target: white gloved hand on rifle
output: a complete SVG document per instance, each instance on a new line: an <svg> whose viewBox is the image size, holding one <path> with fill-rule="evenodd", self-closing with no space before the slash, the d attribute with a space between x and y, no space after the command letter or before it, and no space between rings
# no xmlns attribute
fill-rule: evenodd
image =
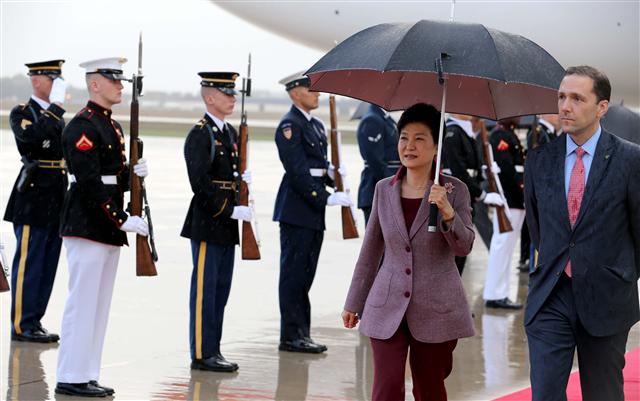
<svg viewBox="0 0 640 401"><path fill-rule="evenodd" d="M348 207L352 205L352 202L348 194L344 192L334 192L334 193L330 195L327 199L327 205L330 206L338 206L336 205Z"/></svg>
<svg viewBox="0 0 640 401"><path fill-rule="evenodd" d="M504 200L500 194L496 192L490 192L488 193L487 193L483 200L484 203L488 205L495 206L504 206L505 203Z"/></svg>
<svg viewBox="0 0 640 401"><path fill-rule="evenodd" d="M232 219L244 221L251 221L253 216L253 214L251 208L247 206L235 206L233 209L232 215L230 216Z"/></svg>
<svg viewBox="0 0 640 401"><path fill-rule="evenodd" d="M142 236L149 236L149 230L147 222L138 216L129 216L125 222L120 226L120 230L127 232L132 232Z"/></svg>
<svg viewBox="0 0 640 401"><path fill-rule="evenodd" d="M327 175L332 179L330 180L335 180L335 166L332 164L330 164L328 169L327 171ZM338 167L338 171L340 175L343 179L347 176L347 172L346 167L342 166L341 165L339 169Z"/></svg>
<svg viewBox="0 0 640 401"><path fill-rule="evenodd" d="M139 158L137 163L133 166L133 170L136 175L141 178L143 178L147 177L149 173L148 166L145 158Z"/></svg>
<svg viewBox="0 0 640 401"><path fill-rule="evenodd" d="M245 170L241 177L242 177L242 179L247 185L251 185L252 181L252 176L250 171L249 170Z"/></svg>
<svg viewBox="0 0 640 401"><path fill-rule="evenodd" d="M50 103L55 103L61 106L64 104L66 94L66 90L67 84L61 76L57 76L53 81L51 91L49 95L49 99Z"/></svg>

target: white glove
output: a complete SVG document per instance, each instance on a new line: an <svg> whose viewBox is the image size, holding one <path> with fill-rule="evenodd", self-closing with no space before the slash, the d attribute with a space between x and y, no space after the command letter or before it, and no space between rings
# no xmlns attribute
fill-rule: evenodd
<svg viewBox="0 0 640 401"><path fill-rule="evenodd" d="M335 166L332 164L330 164L328 169L327 174L331 179L331 180L335 180ZM338 171L342 178L346 177L347 173L346 167L342 166L338 169Z"/></svg>
<svg viewBox="0 0 640 401"><path fill-rule="evenodd" d="M504 200L500 194L495 192L490 192L489 194L488 192L483 200L484 204L495 206L502 206L505 204Z"/></svg>
<svg viewBox="0 0 640 401"><path fill-rule="evenodd" d="M501 170L497 163L494 160L492 163L491 170L494 175L496 175L500 174Z"/></svg>
<svg viewBox="0 0 640 401"><path fill-rule="evenodd" d="M242 179L247 185L251 185L252 181L252 176L250 171L246 169L242 175Z"/></svg>
<svg viewBox="0 0 640 401"><path fill-rule="evenodd" d="M146 161L147 160L143 158L139 158L137 164L133 166L133 170L135 174L139 177L143 178L147 177L149 173L148 168Z"/></svg>
<svg viewBox="0 0 640 401"><path fill-rule="evenodd" d="M64 104L66 93L66 89L67 85L62 77L58 76L53 81L52 87L49 96L50 103L56 103L60 105Z"/></svg>
<svg viewBox="0 0 640 401"><path fill-rule="evenodd" d="M149 236L149 230L147 222L142 219L141 217L137 216L129 216L125 222L120 226L120 230L127 232L132 232L138 234L142 236Z"/></svg>
<svg viewBox="0 0 640 401"><path fill-rule="evenodd" d="M253 216L252 217L253 214L251 208L246 206L235 206L232 213L231 218L237 220L247 221L251 221Z"/></svg>
<svg viewBox="0 0 640 401"><path fill-rule="evenodd" d="M334 192L334 193L330 195L327 199L327 205L330 206L334 206L338 205L347 207L352 205L351 199L350 198L348 194L344 192Z"/></svg>

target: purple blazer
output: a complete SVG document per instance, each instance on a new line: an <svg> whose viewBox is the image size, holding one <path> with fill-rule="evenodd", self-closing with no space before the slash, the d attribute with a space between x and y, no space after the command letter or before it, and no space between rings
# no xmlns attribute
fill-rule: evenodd
<svg viewBox="0 0 640 401"><path fill-rule="evenodd" d="M421 342L438 343L475 335L471 313L457 268L454 257L469 255L475 235L472 223L469 191L464 183L450 176L441 176L441 185L453 187L447 198L455 210L455 216L449 227L445 227L439 216L437 233L429 233L427 229L429 212L428 195L430 191L429 186L408 234L401 205L401 180L391 177L382 180L376 185L372 208L363 243L346 300L344 309L361 315L360 332L367 336L378 339L388 339L394 334L405 316L412 336Z"/></svg>

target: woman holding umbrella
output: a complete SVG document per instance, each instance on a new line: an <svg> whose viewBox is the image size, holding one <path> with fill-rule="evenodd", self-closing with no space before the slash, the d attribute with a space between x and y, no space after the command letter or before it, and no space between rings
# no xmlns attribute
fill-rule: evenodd
<svg viewBox="0 0 640 401"><path fill-rule="evenodd" d="M467 187L455 177L440 176L440 186L434 183L440 113L432 106L421 103L408 108L398 122L399 137L398 150L402 166L396 175L382 180L376 186L371 214L342 315L345 327L354 328L361 318L360 332L371 338L374 360L373 400L394 400L405 399L404 376L407 354L411 348L410 363L413 381L413 392L415 400L447 400L444 381L452 369L452 354L458 339L474 335L473 322L460 277L455 262L455 256L465 256L470 253L475 236L471 219L470 196ZM438 232L429 232L427 222L429 215L429 203L438 204Z"/></svg>

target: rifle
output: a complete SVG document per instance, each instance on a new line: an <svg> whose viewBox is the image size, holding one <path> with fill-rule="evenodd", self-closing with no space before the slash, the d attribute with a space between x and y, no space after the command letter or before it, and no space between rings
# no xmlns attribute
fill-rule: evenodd
<svg viewBox="0 0 640 401"><path fill-rule="evenodd" d="M337 127L337 115L334 95L330 95L329 99L330 111L331 133L331 160L335 170L334 178L335 188L336 191L341 192L345 191L343 182L339 170L341 163L341 157L340 146L341 148L340 134ZM342 221L343 239L350 239L359 237L352 208L344 205L341 209L342 215Z"/></svg>
<svg viewBox="0 0 640 401"><path fill-rule="evenodd" d="M540 133L538 129L539 127L539 119L538 115L534 115L534 117L533 121L531 125L531 135L530 139L531 149L534 149L539 146L539 144L540 136L539 138Z"/></svg>
<svg viewBox="0 0 640 401"><path fill-rule="evenodd" d="M491 169L493 162L492 150L484 121L482 120L480 134L483 146L483 156L484 162L487 167L485 171L487 178L489 192L499 192L497 182L498 178L494 175ZM495 206L498 220L500 233L514 231L506 214L504 206Z"/></svg>
<svg viewBox="0 0 640 401"><path fill-rule="evenodd" d="M239 158L240 172L242 173L247 169L248 161L248 132L247 115L245 109L245 97L251 96L251 55L249 53L247 77L243 79L241 110L241 123L239 129ZM259 247L259 239L257 239L257 221L254 211L254 216L251 222L243 221L242 226L242 235L241 252L243 260L257 260L261 259ZM254 202L249 190L247 183L243 181L241 177L236 177L239 181L239 195L238 204L242 206L250 206L253 212L254 205ZM255 234L254 232L253 225L255 225Z"/></svg>
<svg viewBox="0 0 640 401"><path fill-rule="evenodd" d="M8 264L7 264L4 252L4 245L0 243L0 293L9 291L10 287L7 279L9 274L8 273Z"/></svg>
<svg viewBox="0 0 640 401"><path fill-rule="evenodd" d="M133 87L131 104L130 133L130 206L130 215L142 216L142 206L144 202L145 216L148 222L149 230L149 238L140 235L136 235L136 276L156 276L157 272L155 264L158 258L155 246L149 205L147 201L145 184L143 178L136 176L132 168L142 156L142 152L143 148L142 141L139 137L139 104L138 99L142 94L142 36L141 33L139 38L138 59L138 75L134 74L132 80ZM151 243L151 249L149 245L148 238Z"/></svg>

